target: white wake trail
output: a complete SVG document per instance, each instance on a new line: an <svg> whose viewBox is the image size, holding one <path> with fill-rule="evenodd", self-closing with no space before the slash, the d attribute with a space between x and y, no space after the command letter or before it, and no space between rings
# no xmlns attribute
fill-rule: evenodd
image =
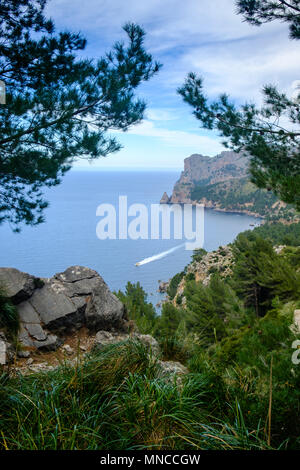
<svg viewBox="0 0 300 470"><path fill-rule="evenodd" d="M140 266L157 260L162 258L185 246L185 243L184 243L165 251L158 254L144 259L136 264L136 266Z"/></svg>

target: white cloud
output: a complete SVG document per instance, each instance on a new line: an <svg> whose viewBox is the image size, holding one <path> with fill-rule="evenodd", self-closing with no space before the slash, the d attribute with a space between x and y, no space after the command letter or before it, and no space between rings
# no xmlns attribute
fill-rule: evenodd
<svg viewBox="0 0 300 470"><path fill-rule="evenodd" d="M120 35L120 26L129 20L142 24L149 33L148 41L152 46L160 50L168 49L172 46L194 44L198 41L206 41L214 39L225 40L229 38L238 38L241 34L255 35L255 30L250 26L241 22L242 18L235 14L234 0L188 0L184 3L180 0L153 0L149 1L131 0L89 0L88 5L80 0L52 0L48 5L48 12L57 20L70 28L84 30L103 35L109 36L110 42Z"/></svg>
<svg viewBox="0 0 300 470"><path fill-rule="evenodd" d="M146 118L147 118L152 121L171 121L179 119L178 111L177 113L176 110L166 109L168 108L150 108L146 110Z"/></svg>
<svg viewBox="0 0 300 470"><path fill-rule="evenodd" d="M193 149L198 149L198 152L204 154L215 155L225 149L219 141L207 136L200 135L200 129L198 134L183 131L166 129L164 128L156 127L154 123L145 119L141 124L135 126L128 130L127 134L146 137L152 137L159 139L170 147L177 147ZM114 131L111 133L121 133L118 131Z"/></svg>
<svg viewBox="0 0 300 470"><path fill-rule="evenodd" d="M57 29L81 30L88 41L87 55L97 58L110 48L114 41L125 38L121 28L126 21L133 21L143 26L146 32L146 47L164 66L157 76L138 90L139 95L146 99L149 106L144 123L129 130L130 135L145 138L144 142L138 139L139 152L145 156L150 137L161 143L166 155L162 160L162 165L167 163L175 147L182 150L187 149L213 155L219 152L221 148L219 141L213 134L209 137L199 130L191 131L193 125L190 108L184 104L175 89L182 84L188 72L194 71L203 76L205 91L209 98L214 98L225 91L236 102L254 101L260 103L262 85L269 83L275 84L282 90L291 94L291 83L299 78L299 42L288 39L288 26L276 21L258 28L243 22L243 18L235 13L235 0L147 0L89 0L88 4L79 0L50 0L47 9L57 25ZM126 137L119 137L126 146L127 142ZM122 151L128 162L131 158ZM199 123L194 119L195 128ZM169 146L169 154L165 149Z"/></svg>
<svg viewBox="0 0 300 470"><path fill-rule="evenodd" d="M142 24L146 31L146 44L156 58L162 62L164 66L155 82L154 94L180 100L176 93L176 89L182 82L189 71L200 72L206 79L207 93L214 95L225 91L239 99L259 99L259 91L264 83L275 82L282 87L286 87L293 80L298 79L297 72L299 61L299 42L288 40L288 26L277 21L258 28L243 22L242 16L236 14L234 0L167 0L153 0L149 1L131 0L89 0L88 6L80 0L51 0L48 5L48 10L60 27L67 27L74 30L81 30L88 39L88 51L90 55L99 56L112 45L114 41L125 37L121 30L122 25L129 20ZM153 88L150 81L150 89L153 97Z"/></svg>
<svg viewBox="0 0 300 470"><path fill-rule="evenodd" d="M261 89L264 84L272 83L285 90L290 87L291 80L297 78L299 74L299 45L296 43L283 42L279 50L270 37L262 51L259 47L259 40L253 40L247 44L234 44L229 48L224 44L211 48L198 48L185 56L183 60L186 65L189 64L190 69L197 72L204 77L204 86L208 96L213 96L225 92L229 94L233 97L242 100L252 100L259 101Z"/></svg>

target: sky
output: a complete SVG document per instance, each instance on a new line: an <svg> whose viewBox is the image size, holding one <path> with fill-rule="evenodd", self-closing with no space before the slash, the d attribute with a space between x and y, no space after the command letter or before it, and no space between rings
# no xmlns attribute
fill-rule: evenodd
<svg viewBox="0 0 300 470"><path fill-rule="evenodd" d="M143 122L116 136L123 146L122 150L87 166L86 160L75 162L75 169L173 169L183 169L183 159L194 153L213 156L225 150L221 143L222 139L214 132L201 129L200 124L192 115L192 110L175 91L182 85L187 74L192 71L203 77L206 95L212 100L225 91L237 105L246 102L260 103L263 84L275 84L283 91L292 94L292 83L299 79L299 43L288 38L288 25L276 22L257 27L244 23L242 16L237 15L234 0L72 0L49 0L47 11L54 21L58 30L80 31L87 39L86 57L99 58L110 49L114 42L127 39L122 27L128 21L139 24L146 32L145 46L155 59L164 65L159 73L148 82L141 85L136 94L147 102L147 110Z"/></svg>

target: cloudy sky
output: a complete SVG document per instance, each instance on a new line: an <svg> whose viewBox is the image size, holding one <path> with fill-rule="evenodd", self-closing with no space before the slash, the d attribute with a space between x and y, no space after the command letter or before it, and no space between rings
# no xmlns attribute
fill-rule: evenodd
<svg viewBox="0 0 300 470"><path fill-rule="evenodd" d="M118 153L97 161L89 168L168 168L181 169L184 158L193 153L199 153L212 156L223 150L220 139L216 134L202 130L187 105L183 103L176 90L183 82L187 72L194 71L203 76L207 95L212 98L223 92L228 93L235 102L253 101L259 104L261 87L267 83L275 84L288 93L292 93L292 82L299 79L299 43L288 39L287 25L276 22L258 28L244 23L241 16L236 15L234 0L63 0L49 0L48 13L54 20L58 29L80 30L89 41L85 55L97 58L104 54L116 40L126 39L121 27L128 21L139 23L147 32L146 47L163 66L159 74L138 89L138 95L146 100L148 107L144 122L117 136L125 148ZM86 162L78 162L77 167L86 167Z"/></svg>

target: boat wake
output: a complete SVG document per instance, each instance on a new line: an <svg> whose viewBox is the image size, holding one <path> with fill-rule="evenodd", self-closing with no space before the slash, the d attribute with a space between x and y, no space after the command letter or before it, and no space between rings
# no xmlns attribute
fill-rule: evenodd
<svg viewBox="0 0 300 470"><path fill-rule="evenodd" d="M145 259L141 261L136 263L136 266L141 266L148 263L152 262L165 257L186 245L184 243L165 251L160 253L156 255L146 258Z"/></svg>

